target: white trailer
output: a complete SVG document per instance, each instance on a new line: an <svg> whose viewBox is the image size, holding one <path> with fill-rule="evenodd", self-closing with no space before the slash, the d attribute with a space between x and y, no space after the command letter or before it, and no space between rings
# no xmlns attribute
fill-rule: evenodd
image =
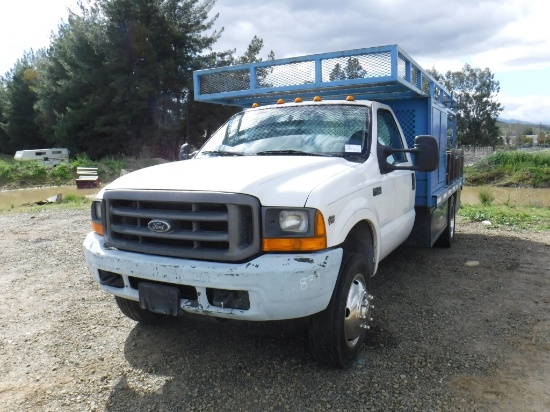
<svg viewBox="0 0 550 412"><path fill-rule="evenodd" d="M14 159L20 161L38 161L46 166L54 167L60 164L67 164L69 159L69 150L66 148L50 148L46 149L41 149L21 150L16 152Z"/></svg>

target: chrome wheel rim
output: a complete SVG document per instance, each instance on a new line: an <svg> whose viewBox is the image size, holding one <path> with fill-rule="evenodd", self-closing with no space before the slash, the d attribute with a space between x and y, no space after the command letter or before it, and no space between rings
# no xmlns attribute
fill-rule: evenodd
<svg viewBox="0 0 550 412"><path fill-rule="evenodd" d="M368 327L368 323L370 320L371 302L372 298L367 291L364 275L357 273L352 281L349 289L345 307L344 320L344 330L345 340L348 347L352 348L356 346L361 336Z"/></svg>

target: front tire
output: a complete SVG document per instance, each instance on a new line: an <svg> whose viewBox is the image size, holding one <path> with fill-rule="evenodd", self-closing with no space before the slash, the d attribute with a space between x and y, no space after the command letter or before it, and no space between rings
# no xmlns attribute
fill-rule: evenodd
<svg viewBox="0 0 550 412"><path fill-rule="evenodd" d="M155 325L168 322L174 318L166 315L154 313L150 311L141 308L138 302L131 300L115 296L116 303L123 314L129 318L140 323L147 325Z"/></svg>
<svg viewBox="0 0 550 412"><path fill-rule="evenodd" d="M361 351L365 338L372 310L372 298L367 289L372 272L363 256L355 253L344 255L337 283L328 307L323 311L312 316L309 331L309 340L311 353L315 360L338 368L350 368L358 357Z"/></svg>

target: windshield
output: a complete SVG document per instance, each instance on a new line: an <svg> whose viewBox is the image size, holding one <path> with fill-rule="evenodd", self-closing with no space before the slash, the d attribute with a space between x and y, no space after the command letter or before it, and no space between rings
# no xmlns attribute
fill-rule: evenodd
<svg viewBox="0 0 550 412"><path fill-rule="evenodd" d="M358 105L308 105L300 106L275 106L241 112L232 117L223 127L219 129L205 145L196 157L209 156L277 155L322 156L362 156L367 143L369 119L367 107Z"/></svg>

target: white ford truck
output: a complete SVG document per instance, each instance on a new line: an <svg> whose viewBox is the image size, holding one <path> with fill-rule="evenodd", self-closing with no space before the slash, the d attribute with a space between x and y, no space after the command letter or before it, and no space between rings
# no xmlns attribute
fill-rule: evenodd
<svg viewBox="0 0 550 412"><path fill-rule="evenodd" d="M122 176L101 190L91 207L92 229L83 243L87 266L101 289L114 295L123 314L142 323L154 323L189 312L218 318L259 321L308 317L310 348L314 359L338 367L349 368L359 355L372 317L371 277L376 273L379 262L403 243L430 248L436 242L449 247L454 237L455 215L463 182L463 156L455 147L453 98L398 46L394 45L205 70L194 72L195 100L248 107L228 120L191 159L147 168Z"/></svg>

